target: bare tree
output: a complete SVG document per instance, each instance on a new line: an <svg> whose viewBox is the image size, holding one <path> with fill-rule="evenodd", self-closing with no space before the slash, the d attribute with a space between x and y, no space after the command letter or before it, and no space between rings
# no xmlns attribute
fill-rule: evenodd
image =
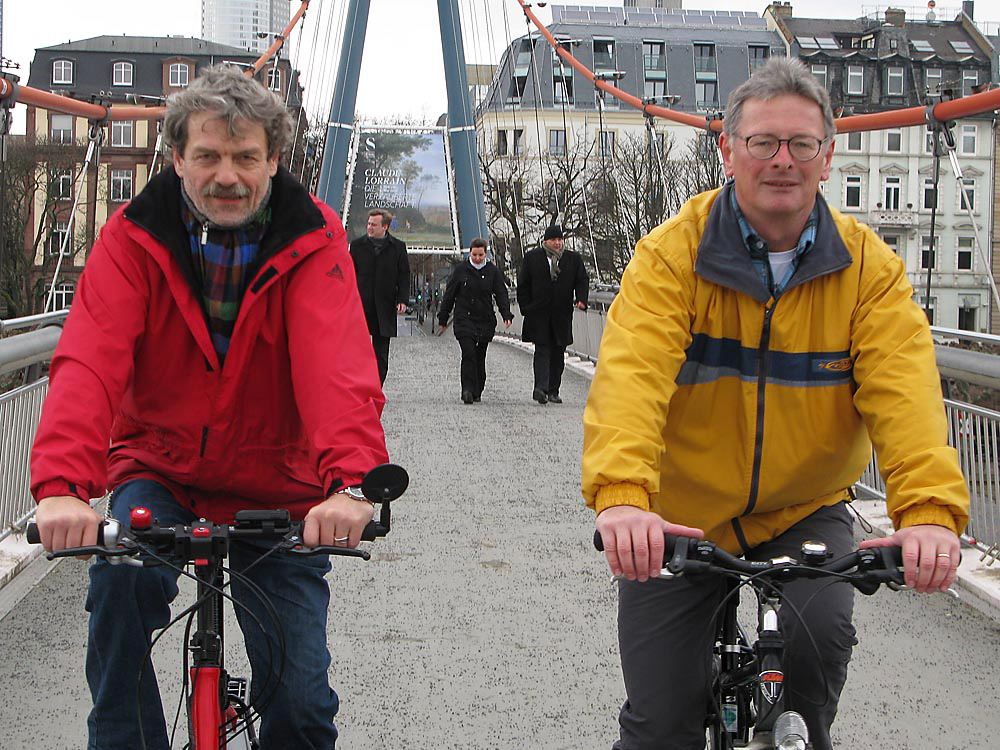
<svg viewBox="0 0 1000 750"><path fill-rule="evenodd" d="M10 142L3 172L5 203L0 209L0 218L3 222L4 247L0 256L0 294L8 316L15 317L41 312L45 303L45 296L58 260L63 233L75 229L67 242L63 266L72 265L74 258L85 251L85 227L76 227L75 217L69 216L73 196L82 166L84 147L79 143L63 144L48 140L13 137Z"/></svg>

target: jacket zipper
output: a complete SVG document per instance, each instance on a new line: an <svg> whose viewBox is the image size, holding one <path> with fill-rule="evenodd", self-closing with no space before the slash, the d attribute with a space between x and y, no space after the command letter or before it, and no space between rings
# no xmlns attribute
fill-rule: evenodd
<svg viewBox="0 0 1000 750"><path fill-rule="evenodd" d="M772 315L777 303L776 298L765 310L761 338L757 358L758 373L757 382L757 407L754 452L750 490L746 509L741 515L745 516L750 514L754 508L758 497L763 444L765 394L767 377L770 331Z"/></svg>

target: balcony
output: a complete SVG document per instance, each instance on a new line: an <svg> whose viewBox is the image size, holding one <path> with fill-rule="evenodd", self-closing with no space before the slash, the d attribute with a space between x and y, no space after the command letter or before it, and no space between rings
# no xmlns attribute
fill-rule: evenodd
<svg viewBox="0 0 1000 750"><path fill-rule="evenodd" d="M912 228L917 226L917 212L912 210L888 210L879 209L871 211L869 215L868 224L873 227L897 227Z"/></svg>

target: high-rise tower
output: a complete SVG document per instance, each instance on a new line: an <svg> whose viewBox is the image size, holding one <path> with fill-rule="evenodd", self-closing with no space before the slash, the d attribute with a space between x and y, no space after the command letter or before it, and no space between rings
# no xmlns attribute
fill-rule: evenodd
<svg viewBox="0 0 1000 750"><path fill-rule="evenodd" d="M290 20L291 13L289 0L202 0L201 34L204 39L249 50L258 54L264 52L274 41L274 35L282 32Z"/></svg>

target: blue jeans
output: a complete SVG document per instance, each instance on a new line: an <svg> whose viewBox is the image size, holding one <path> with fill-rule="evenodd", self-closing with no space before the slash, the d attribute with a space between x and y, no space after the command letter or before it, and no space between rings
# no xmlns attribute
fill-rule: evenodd
<svg viewBox="0 0 1000 750"><path fill-rule="evenodd" d="M167 750L169 746L161 701L152 664L146 654L153 632L170 622L170 604L178 593L177 572L165 566L141 568L97 560L90 568L91 583L86 606L90 616L86 672L95 706L88 717L89 750L137 750L141 748L137 688L145 745L148 750ZM327 556L297 557L275 552L245 573L272 602L284 634L285 656L283 676L264 711L259 732L263 750L289 747L305 750L333 750L338 735L333 720L340 703L327 678L331 659L327 644L327 614L330 595L324 576L331 569ZM276 674L272 672L271 658L280 659L274 624L262 605L247 585L234 579L229 593L244 606L235 607L252 670L251 699L275 690ZM133 506L147 506L161 525L189 524L198 517L179 505L167 489L153 480L131 480L117 489L111 498L112 516L125 523ZM241 572L260 557L261 548L241 543L232 545L228 566ZM269 633L262 633L251 612Z"/></svg>

